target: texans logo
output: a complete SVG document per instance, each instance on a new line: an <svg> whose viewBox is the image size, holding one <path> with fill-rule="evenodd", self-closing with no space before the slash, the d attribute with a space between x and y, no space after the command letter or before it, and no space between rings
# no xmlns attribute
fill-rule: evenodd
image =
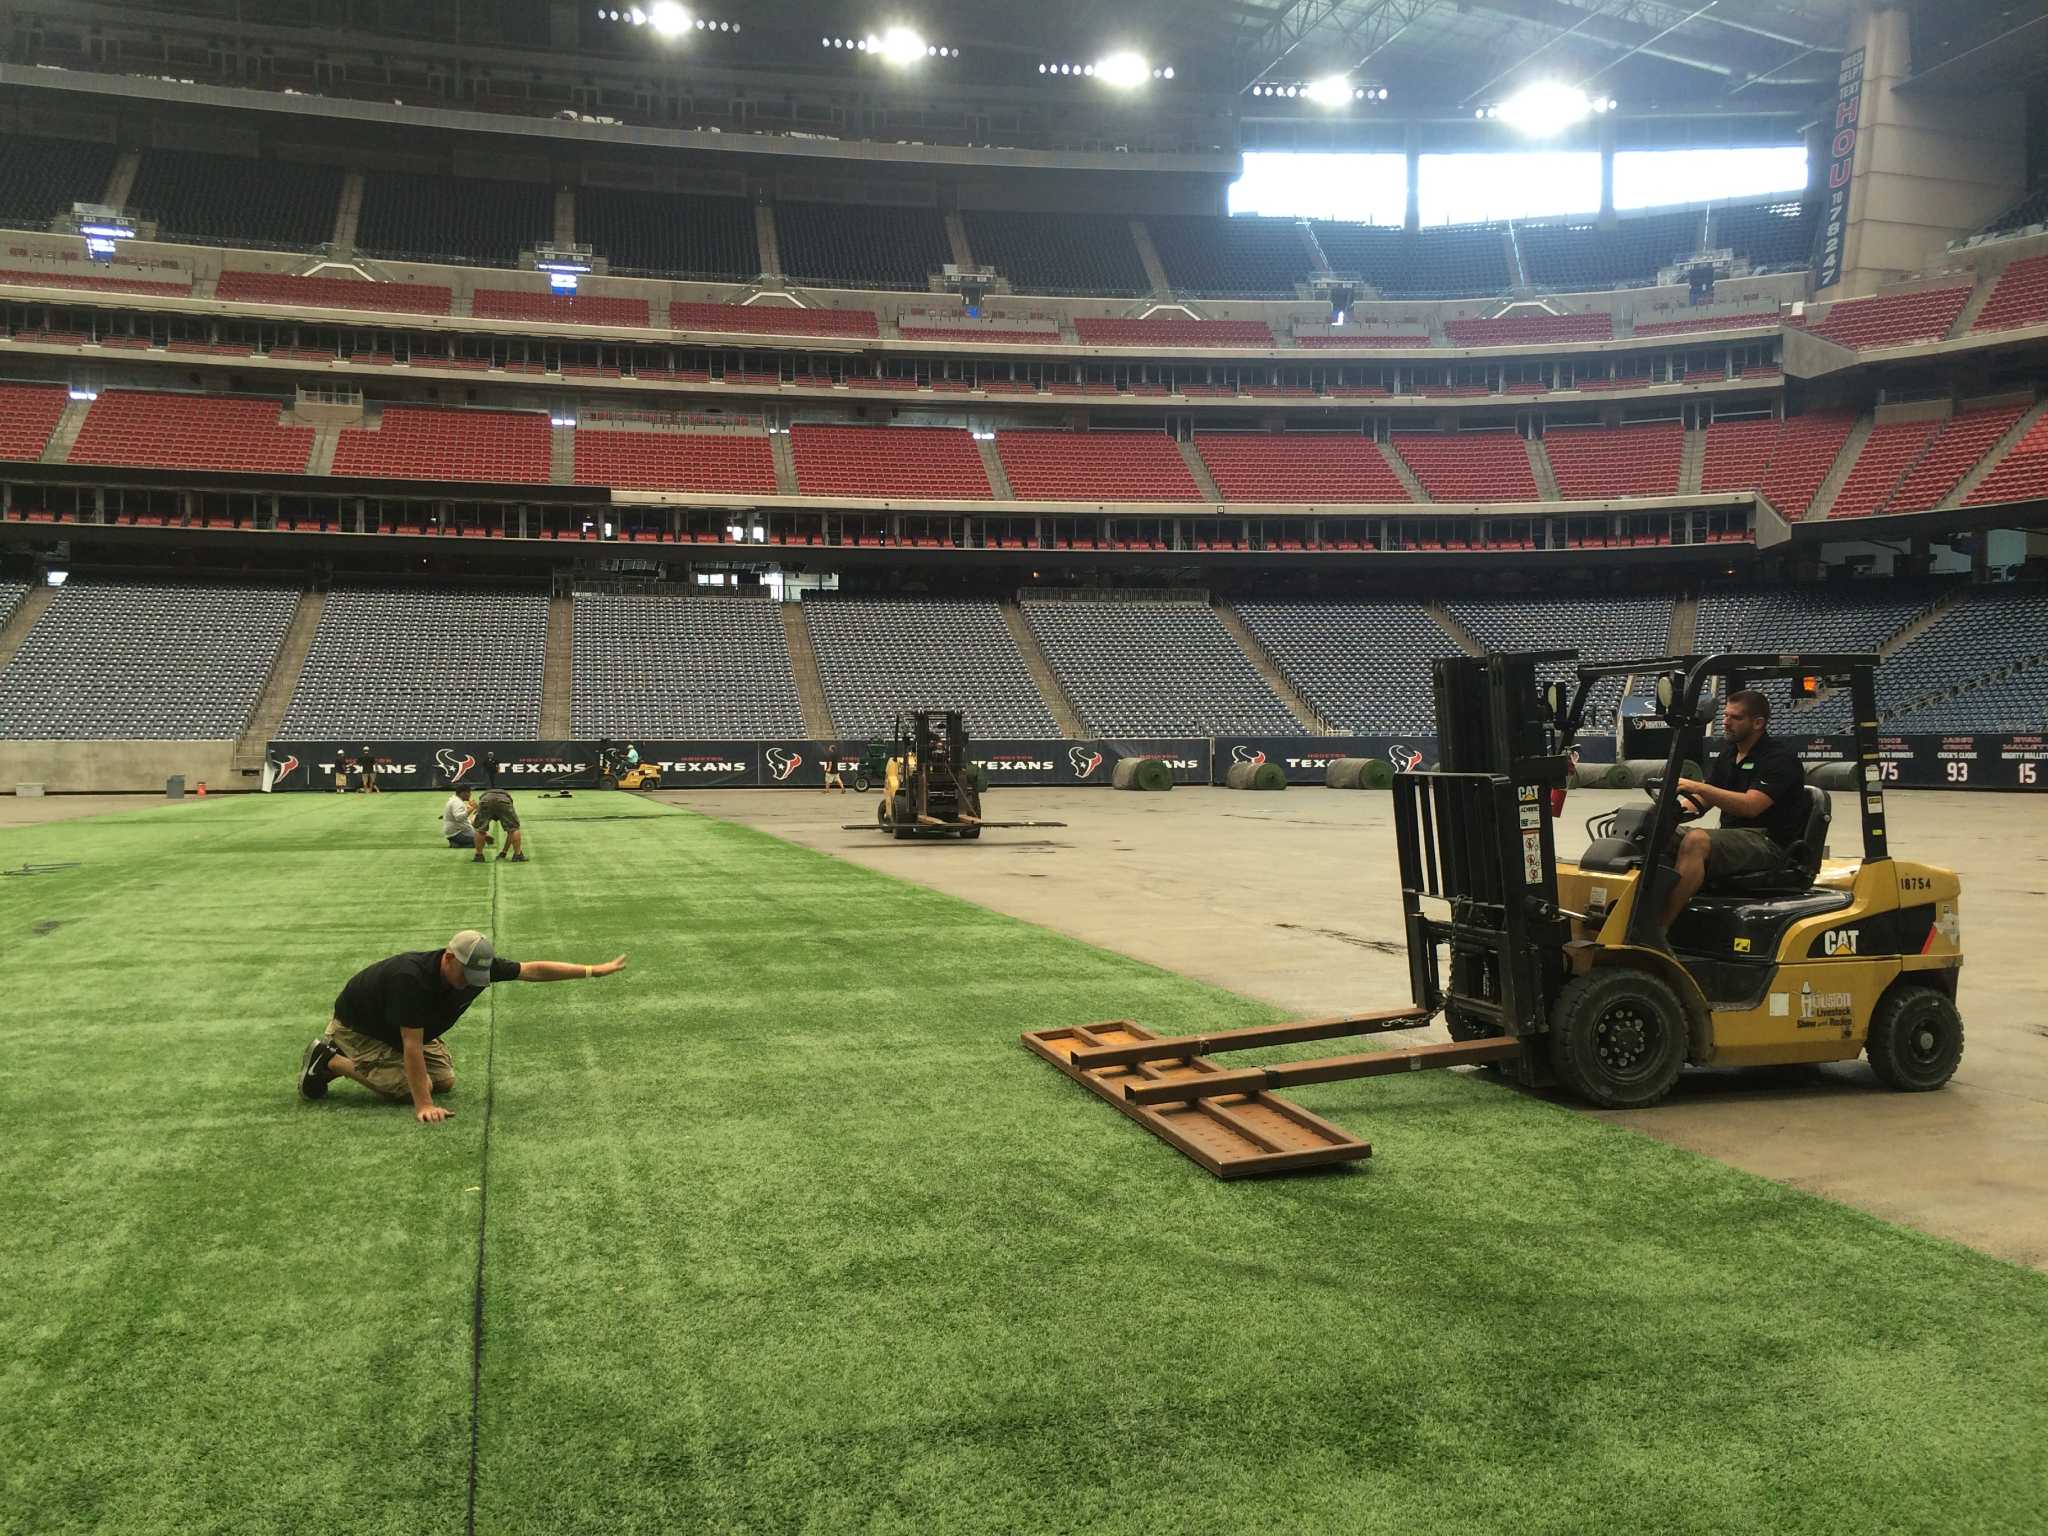
<svg viewBox="0 0 2048 1536"><path fill-rule="evenodd" d="M1102 754L1077 746L1069 749L1068 755L1071 768L1078 778L1086 779L1103 763Z"/></svg>
<svg viewBox="0 0 2048 1536"><path fill-rule="evenodd" d="M765 761L774 778L779 782L788 780L801 765L803 760L800 755L780 747L771 747L765 754Z"/></svg>
<svg viewBox="0 0 2048 1536"><path fill-rule="evenodd" d="M1234 762L1247 763L1255 766L1265 764L1266 754L1244 745L1238 745L1231 750Z"/></svg>
<svg viewBox="0 0 2048 1536"><path fill-rule="evenodd" d="M452 749L441 748L436 751L436 766L444 781L452 785L460 781L476 764L476 759L467 753L459 754Z"/></svg>
<svg viewBox="0 0 2048 1536"><path fill-rule="evenodd" d="M300 760L294 755L287 755L274 762L273 783L283 783L300 765Z"/></svg>
<svg viewBox="0 0 2048 1536"><path fill-rule="evenodd" d="M1391 747L1388 754L1388 759L1397 772L1407 773L1420 769L1423 762L1423 755L1418 751L1398 744Z"/></svg>

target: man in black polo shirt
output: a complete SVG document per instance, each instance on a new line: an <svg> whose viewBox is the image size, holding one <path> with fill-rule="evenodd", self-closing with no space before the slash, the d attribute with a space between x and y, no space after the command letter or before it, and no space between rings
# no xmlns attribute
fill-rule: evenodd
<svg viewBox="0 0 2048 1536"><path fill-rule="evenodd" d="M511 981L546 982L589 979L612 974L625 967L625 955L598 965L545 961L517 962L497 957L490 940L477 930L464 930L440 950L401 953L360 970L342 987L326 1032L312 1041L303 1055L298 1091L307 1100L325 1097L330 1079L343 1076L394 1102L409 1096L420 1123L436 1123L454 1112L432 1104L432 1095L453 1090L453 1063L442 1038L489 983Z"/></svg>
<svg viewBox="0 0 2048 1536"><path fill-rule="evenodd" d="M1681 778L1676 789L1695 811L1720 810L1719 829L1688 828L1681 833L1675 857L1676 880L1662 915L1667 930L1707 879L1783 868L1789 847L1800 839L1806 823L1803 767L1792 747L1767 734L1770 700L1758 690L1739 690L1729 695L1724 710L1725 747L1705 781Z"/></svg>

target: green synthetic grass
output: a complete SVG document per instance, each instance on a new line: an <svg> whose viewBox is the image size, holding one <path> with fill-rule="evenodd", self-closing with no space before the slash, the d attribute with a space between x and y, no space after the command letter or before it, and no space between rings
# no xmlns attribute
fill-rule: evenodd
<svg viewBox="0 0 2048 1536"><path fill-rule="evenodd" d="M1317 1087L1296 1097L1375 1142L1376 1157L1355 1171L1223 1185L1021 1049L1021 1029L1125 1014L1163 1030L1260 1022L1262 1007L748 831L612 795L523 802L536 861L479 868L434 843L431 797L249 797L0 834L0 865L77 858L82 868L0 885L0 1532L505 1532L2039 1531L2048 1413L2048 1280L1491 1085L1446 1073ZM343 1084L318 1106L293 1096L297 1055L355 966L475 924L515 958L632 959L611 981L495 988L453 1033L457 1118L429 1128ZM480 1391L472 1424L472 1336L481 1202L486 1199Z"/></svg>

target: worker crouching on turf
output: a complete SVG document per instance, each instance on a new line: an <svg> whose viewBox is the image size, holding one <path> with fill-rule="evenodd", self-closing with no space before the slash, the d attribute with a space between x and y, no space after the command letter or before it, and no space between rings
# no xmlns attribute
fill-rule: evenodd
<svg viewBox="0 0 2048 1536"><path fill-rule="evenodd" d="M1704 781L1680 777L1676 792L1696 814L1719 809L1722 825L1716 829L1689 828L1680 830L1674 866L1675 881L1662 913L1666 931L1708 879L1783 869L1789 850L1803 835L1806 817L1803 803L1804 769L1793 747L1768 733L1770 701L1760 690L1739 690L1728 696L1722 717L1727 744Z"/></svg>
<svg viewBox="0 0 2048 1536"><path fill-rule="evenodd" d="M471 790L466 786L459 785L454 787L441 812L441 832L451 848L480 848L491 844L495 839L487 832L479 834L472 825L474 809L471 803Z"/></svg>
<svg viewBox="0 0 2048 1536"><path fill-rule="evenodd" d="M483 862L483 847L492 841L489 829L494 821L506 831L506 845L496 856L500 861L510 856L513 862L526 862L520 821L509 792L491 787L477 798L472 817L472 827L476 838L474 862Z"/></svg>
<svg viewBox="0 0 2048 1536"><path fill-rule="evenodd" d="M361 969L340 990L327 1032L311 1041L302 1058L298 1092L306 1099L324 1098L333 1077L348 1078L393 1103L410 1097L418 1122L434 1124L453 1113L432 1103L432 1094L451 1092L455 1083L452 1058L441 1040L490 982L548 982L591 979L612 974L626 966L626 955L595 965L550 961L518 962L498 957L489 938L474 929L457 933L443 950L401 953Z"/></svg>

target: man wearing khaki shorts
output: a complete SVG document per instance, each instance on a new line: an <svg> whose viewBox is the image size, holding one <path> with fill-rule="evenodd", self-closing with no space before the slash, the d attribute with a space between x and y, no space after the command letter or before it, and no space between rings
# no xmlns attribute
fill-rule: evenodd
<svg viewBox="0 0 2048 1536"><path fill-rule="evenodd" d="M547 982L600 978L623 969L626 956L596 965L547 961L517 962L497 957L490 939L474 929L457 933L444 949L398 954L364 968L343 985L326 1032L312 1041L303 1056L298 1092L306 1099L324 1098L333 1077L346 1077L393 1103L410 1097L418 1122L435 1124L453 1113L432 1103L433 1094L453 1091L453 1062L442 1038L490 983L510 981Z"/></svg>
<svg viewBox="0 0 2048 1536"><path fill-rule="evenodd" d="M503 861L509 854L513 862L526 862L521 824L509 792L492 787L478 797L471 817L476 838L473 862L484 862L482 849L488 838L489 827L494 821L506 831L506 844L495 857Z"/></svg>

